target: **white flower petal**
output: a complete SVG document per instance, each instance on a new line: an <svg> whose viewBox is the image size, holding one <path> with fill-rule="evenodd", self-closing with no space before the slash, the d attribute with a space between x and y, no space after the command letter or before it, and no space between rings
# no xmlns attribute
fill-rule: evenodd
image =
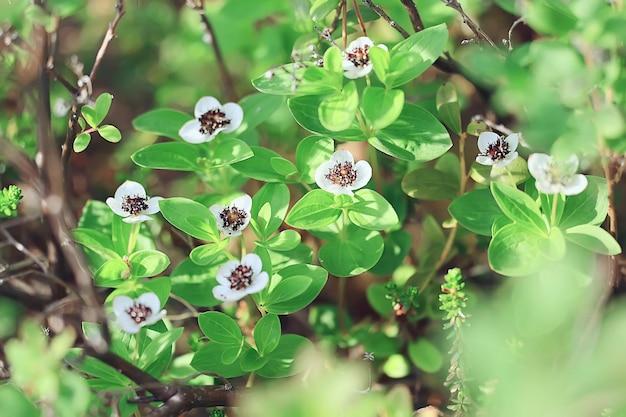
<svg viewBox="0 0 626 417"><path fill-rule="evenodd" d="M332 161L326 161L321 164L317 167L315 174L315 181L318 186L322 189L326 189L326 187L330 186L332 183L326 176L332 168L334 164Z"/></svg>
<svg viewBox="0 0 626 417"><path fill-rule="evenodd" d="M368 37L364 36L358 38L351 42L348 46L347 51L352 52L357 49L362 49L367 46L368 48L373 46L374 44L372 40Z"/></svg>
<svg viewBox="0 0 626 417"><path fill-rule="evenodd" d="M488 149L490 145L496 143L500 137L500 136L493 132L487 131L481 133L478 138L478 146L480 153L485 154Z"/></svg>
<svg viewBox="0 0 626 417"><path fill-rule="evenodd" d="M266 272L262 272L253 278L252 283L244 290L248 294L253 294L262 291L266 287L269 282L269 276Z"/></svg>
<svg viewBox="0 0 626 417"><path fill-rule="evenodd" d="M111 197L107 198L106 203L116 215L123 217L129 216L129 213L122 209L122 202L123 201Z"/></svg>
<svg viewBox="0 0 626 417"><path fill-rule="evenodd" d="M379 48L380 48L386 51L388 51L388 47L384 44L379 44L375 46Z"/></svg>
<svg viewBox="0 0 626 417"><path fill-rule="evenodd" d="M138 324L126 313L117 317L117 321L122 330L127 333L131 334L135 334L139 332L142 326Z"/></svg>
<svg viewBox="0 0 626 417"><path fill-rule="evenodd" d="M156 323L166 316L167 312L165 309L164 309L157 313L154 313L147 318L141 325L144 326L148 326Z"/></svg>
<svg viewBox="0 0 626 417"><path fill-rule="evenodd" d="M509 144L509 151L512 152L516 150L518 146L519 142L519 135L518 133L514 133L506 137L505 141Z"/></svg>
<svg viewBox="0 0 626 417"><path fill-rule="evenodd" d="M121 184L117 189L114 196L116 200L123 200L124 198L129 196L146 198L146 192L143 186L137 182L128 180Z"/></svg>
<svg viewBox="0 0 626 417"><path fill-rule="evenodd" d="M157 197L150 197L147 202L148 207L147 209L143 211L143 213L150 214L155 214L159 212L160 210L159 205L159 201L163 199L164 198L160 197L156 196Z"/></svg>
<svg viewBox="0 0 626 417"><path fill-rule="evenodd" d="M222 285L230 286L230 282L229 278L234 270L240 265L240 261L232 260L228 261L219 267L216 276L216 280Z"/></svg>
<svg viewBox="0 0 626 417"><path fill-rule="evenodd" d="M196 118L187 122L183 125L179 131L180 136L185 142L196 144L205 142L210 141L207 134L203 134L200 130L202 126Z"/></svg>
<svg viewBox="0 0 626 417"><path fill-rule="evenodd" d="M577 174L572 177L569 183L562 188L563 193L568 196L580 194L583 190L584 191L588 184L588 181L585 175L581 174Z"/></svg>
<svg viewBox="0 0 626 417"><path fill-rule="evenodd" d="M113 309L116 316L127 315L125 311L134 305L134 300L128 296L122 295L117 295L113 300Z"/></svg>
<svg viewBox="0 0 626 417"><path fill-rule="evenodd" d="M357 173L357 177L355 181L350 188L353 190L359 189L365 186L370 180L372 176L372 169L370 164L367 161L363 160L358 162L354 165L354 169Z"/></svg>
<svg viewBox="0 0 626 417"><path fill-rule="evenodd" d="M518 156L518 152L510 152L504 159L497 161L493 164L496 167L502 168L508 165L515 160Z"/></svg>
<svg viewBox="0 0 626 417"><path fill-rule="evenodd" d="M484 155L479 155L476 157L476 161L480 164L489 166L494 165L494 161L489 157Z"/></svg>
<svg viewBox="0 0 626 417"><path fill-rule="evenodd" d="M231 207L235 207L241 210L242 210L246 211L246 213L250 214L251 209L252 205L252 199L249 195L245 194L241 196L234 199L230 206Z"/></svg>
<svg viewBox="0 0 626 417"><path fill-rule="evenodd" d="M335 165L337 163L342 163L349 162L354 165L354 158L350 151L344 150L338 150L331 155L330 161L332 165L331 166L331 167Z"/></svg>
<svg viewBox="0 0 626 417"><path fill-rule="evenodd" d="M194 114L197 119L207 112L211 110L221 109L221 104L215 97L206 96L199 99L195 106L194 110Z"/></svg>
<svg viewBox="0 0 626 417"><path fill-rule="evenodd" d="M259 274L262 270L262 263L261 259L258 254L250 253L245 256L241 259L241 264L249 267L252 269L254 274Z"/></svg>
<svg viewBox="0 0 626 417"><path fill-rule="evenodd" d="M543 193L544 194L555 194L560 192L562 187L560 184L554 184L548 181L543 180L541 181L537 180L539 181L536 181L535 186L539 192Z"/></svg>
<svg viewBox="0 0 626 417"><path fill-rule="evenodd" d="M372 68L373 68L372 64L362 65L364 66L358 67L357 67L352 64L353 66L354 67L344 72L344 76L349 79L355 79L363 77L371 72Z"/></svg>
<svg viewBox="0 0 626 417"><path fill-rule="evenodd" d="M220 285L213 288L212 290L214 298L223 301L236 301L244 297L247 294L243 291L238 291L231 289L227 286Z"/></svg>
<svg viewBox="0 0 626 417"><path fill-rule="evenodd" d="M228 133L233 131L237 129L241 124L243 120L243 110L238 104L234 103L227 103L222 107L222 111L226 114L225 118L230 119L230 123L223 128L224 133Z"/></svg>
<svg viewBox="0 0 626 417"><path fill-rule="evenodd" d="M549 155L541 153L534 153L529 156L528 161L528 169L532 176L537 180L544 178L551 162L552 162L552 158Z"/></svg>
<svg viewBox="0 0 626 417"><path fill-rule="evenodd" d="M137 298L136 304L140 304L151 309L153 312L157 312L161 307L159 298L156 294L152 292L147 292L149 293L144 293Z"/></svg>
<svg viewBox="0 0 626 417"><path fill-rule="evenodd" d="M140 215L129 216L122 219L123 222L131 224L134 223L138 223L154 219L150 216L142 214L138 214Z"/></svg>

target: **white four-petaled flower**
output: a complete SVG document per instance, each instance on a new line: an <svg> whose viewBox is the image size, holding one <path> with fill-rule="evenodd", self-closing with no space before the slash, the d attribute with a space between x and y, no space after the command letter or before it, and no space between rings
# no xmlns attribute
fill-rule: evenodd
<svg viewBox="0 0 626 417"><path fill-rule="evenodd" d="M267 272L262 271L262 262L259 256L255 254L248 254L242 258L241 262L235 260L226 262L218 268L217 279L219 285L213 288L213 294L216 299L223 301L236 301L248 294L253 294L262 290L267 286L269 279Z"/></svg>
<svg viewBox="0 0 626 417"><path fill-rule="evenodd" d="M372 174L372 169L369 163L363 160L359 161L355 164L353 155L348 150L339 150L332 154L330 160L321 164L317 169L315 173L315 181L320 188L334 194L344 194L352 196L354 190L361 188L367 184L371 178Z"/></svg>
<svg viewBox="0 0 626 417"><path fill-rule="evenodd" d="M160 300L155 293L149 292L141 295L135 300L127 296L122 295L116 296L113 300L113 309L118 323L123 331L132 334L138 333L143 326L147 326L156 323L166 315L166 310L161 310Z"/></svg>
<svg viewBox="0 0 626 417"><path fill-rule="evenodd" d="M579 163L577 156L573 155L566 159L558 160L549 155L541 153L534 153L529 156L528 161L528 169L530 173L535 179L535 185L537 190L545 194L554 194L562 192L565 195L575 195L581 193L587 187L588 181L586 177L582 174L576 174Z"/></svg>
<svg viewBox="0 0 626 417"><path fill-rule="evenodd" d="M179 131L179 135L187 142L195 144L212 141L219 132L229 133L237 129L240 125L243 119L243 110L237 103L228 103L221 105L218 100L213 97L205 96L200 99L196 104L194 111L195 119L189 121L184 124Z"/></svg>
<svg viewBox="0 0 626 417"><path fill-rule="evenodd" d="M153 219L147 214L154 214L159 212L159 207L158 202L163 197L147 197L144 187L140 184L133 181L127 180L117 188L114 197L107 198L106 203L112 210L117 215L124 217L123 221L127 223L132 223L141 222Z"/></svg>
<svg viewBox="0 0 626 417"><path fill-rule="evenodd" d="M226 206L217 204L211 206L209 209L216 219L217 225L220 231L231 237L240 236L249 223L251 215L252 200L250 196L247 194L234 199L231 204Z"/></svg>
<svg viewBox="0 0 626 417"><path fill-rule="evenodd" d="M343 55L342 68L343 68L345 77L352 79L360 78L370 73L373 67L369 57L369 49L374 46L372 40L364 36L358 38L350 43ZM387 50L387 46L380 44L375 46Z"/></svg>
<svg viewBox="0 0 626 417"><path fill-rule="evenodd" d="M491 165L495 167L503 167L509 164L518 157L517 147L519 143L519 134L515 133L504 137L492 132L487 131L480 134L478 140L479 153L475 160L482 165Z"/></svg>

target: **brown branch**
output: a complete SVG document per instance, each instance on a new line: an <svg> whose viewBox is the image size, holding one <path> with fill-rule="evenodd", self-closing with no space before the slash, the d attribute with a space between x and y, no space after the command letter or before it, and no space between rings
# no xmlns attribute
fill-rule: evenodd
<svg viewBox="0 0 626 417"><path fill-rule="evenodd" d="M111 40L115 38L115 30L118 24L125 12L124 0L118 0L115 7L117 12L115 17L113 21L111 22L100 47L97 53L89 78L93 81L106 51Z"/></svg>
<svg viewBox="0 0 626 417"><path fill-rule="evenodd" d="M425 28L420 15L413 0L400 0L403 5L407 11L413 28L416 33L419 32Z"/></svg>
<svg viewBox="0 0 626 417"><path fill-rule="evenodd" d="M198 13L204 26L206 34L208 38L208 42L211 46L214 52L220 74L225 90L227 96L230 101L235 102L239 100L235 90L232 78L226 66L221 50L217 41L214 29L204 9L204 0L199 0L197 4L194 0L187 0L187 5Z"/></svg>
<svg viewBox="0 0 626 417"><path fill-rule="evenodd" d="M411 35L396 22L390 18L388 14L379 6L375 4L370 0L363 0L364 5L370 8L382 18L393 28L401 34L403 38L407 38Z"/></svg>
<svg viewBox="0 0 626 417"><path fill-rule="evenodd" d="M451 8L457 11L461 16L463 20L463 23L465 23L475 35L478 39L482 39L488 42L494 49L499 51L499 48L497 46L483 30L466 14L461 5L457 0L441 0L446 6Z"/></svg>
<svg viewBox="0 0 626 417"><path fill-rule="evenodd" d="M358 22L362 29L362 31L364 36L367 36L367 30L366 32L365 24L362 18L358 5L357 0L353 0L353 3Z"/></svg>

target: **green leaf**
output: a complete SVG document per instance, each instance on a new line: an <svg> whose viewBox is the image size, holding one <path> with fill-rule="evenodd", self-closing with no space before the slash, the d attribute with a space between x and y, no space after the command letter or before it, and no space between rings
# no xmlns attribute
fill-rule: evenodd
<svg viewBox="0 0 626 417"><path fill-rule="evenodd" d="M537 0L526 4L525 20L529 23L526 23L535 30L543 34L550 35L565 35L575 28L578 21L577 17L571 11L566 4L560 1L544 0Z"/></svg>
<svg viewBox="0 0 626 417"><path fill-rule="evenodd" d="M336 221L341 215L341 210L333 207L335 203L334 195L323 190L311 190L299 200L292 208L284 221L289 225L301 229L309 229L320 228Z"/></svg>
<svg viewBox="0 0 626 417"><path fill-rule="evenodd" d="M72 15L85 6L85 0L55 0L54 2L48 5L49 8L52 13L62 18L67 17Z"/></svg>
<svg viewBox="0 0 626 417"><path fill-rule="evenodd" d="M241 126L233 133L243 132L254 128L261 123L266 121L268 119L283 105L285 101L284 97L274 95L259 93L255 93L244 97L238 103L242 108L244 117Z"/></svg>
<svg viewBox="0 0 626 417"><path fill-rule="evenodd" d="M244 142L235 138L228 138L230 139L217 141L217 142L211 156L203 160L203 166L205 169L210 168L217 168L230 165L251 158L254 154L250 147Z"/></svg>
<svg viewBox="0 0 626 417"><path fill-rule="evenodd" d="M74 368L82 372L115 384L119 386L126 386L132 381L117 370L99 360L84 354L83 350L78 348L72 348L65 357L65 360Z"/></svg>
<svg viewBox="0 0 626 417"><path fill-rule="evenodd" d="M436 106L440 117L445 125L451 130L458 135L462 134L461 121L461 116L457 93L455 86L451 83L443 83L437 91L436 98Z"/></svg>
<svg viewBox="0 0 626 417"><path fill-rule="evenodd" d="M293 179L298 178L298 170L295 164L288 160L282 157L274 157L270 159L270 164L273 170L279 174L286 178Z"/></svg>
<svg viewBox="0 0 626 417"><path fill-rule="evenodd" d="M445 24L439 24L439 25L427 28L412 35L408 38L395 45L390 52L391 61L389 65L390 69L386 80L386 84L390 89L404 84L416 78L429 68L439 57L444 51L448 38L448 31Z"/></svg>
<svg viewBox="0 0 626 417"><path fill-rule="evenodd" d="M292 293L292 298L276 297L270 302L266 302L262 306L268 313L279 314L289 314L302 309L309 305L319 294L326 283L328 274L322 267L299 263L284 267L277 272L272 276L270 288L265 290L261 295L264 297L272 292L284 280L296 278L295 282L299 284L304 289L298 294ZM280 290L283 294L289 292ZM273 261L273 265L277 264Z"/></svg>
<svg viewBox="0 0 626 417"><path fill-rule="evenodd" d="M356 202L349 207L348 212L349 219L358 226L370 230L386 230L398 225L399 219L394 209L387 200L375 191L367 189L362 189L355 192L354 199Z"/></svg>
<svg viewBox="0 0 626 417"><path fill-rule="evenodd" d="M243 341L243 336L241 330L236 322L232 318L221 312L215 311L209 311L200 314L198 317L198 322L201 330L209 339L215 343L229 345L240 345Z"/></svg>
<svg viewBox="0 0 626 417"><path fill-rule="evenodd" d="M80 153L86 149L90 143L91 139L91 137L90 133L85 133L83 132L76 136L76 137L73 143L73 148L74 152Z"/></svg>
<svg viewBox="0 0 626 417"><path fill-rule="evenodd" d="M241 367L244 371L248 372L252 372L257 370L261 368L266 365L269 360L268 358L259 356L259 352L254 349L249 348L244 350L241 356Z"/></svg>
<svg viewBox="0 0 626 417"><path fill-rule="evenodd" d="M496 218L504 214L497 204L489 189L477 189L464 194L453 201L450 205L448 209L451 215L464 227L470 231L482 235L491 236L491 228Z"/></svg>
<svg viewBox="0 0 626 417"><path fill-rule="evenodd" d="M411 360L418 368L427 373L435 373L439 371L443 364L443 356L436 346L427 339L425 338L421 338L416 341L408 343L408 353Z"/></svg>
<svg viewBox="0 0 626 417"><path fill-rule="evenodd" d="M336 73L343 79L343 66L342 68L343 61L343 57L341 51L337 48L329 47L325 52L323 58L323 67L328 71ZM339 85L341 86L341 82Z"/></svg>
<svg viewBox="0 0 626 417"><path fill-rule="evenodd" d="M204 345L195 353L193 358L190 363L193 368L201 372L211 372L216 373L226 378L231 378L243 375L245 372L241 367L241 362L236 360L230 363L223 362L223 355L230 350L232 350L232 345L227 345L210 342Z"/></svg>
<svg viewBox="0 0 626 417"><path fill-rule="evenodd" d="M216 242L220 240L220 233L217 227L215 218L208 208L197 202L184 198L174 198L164 199L159 202L160 211L165 219L174 226L186 233L196 238L210 242Z"/></svg>
<svg viewBox="0 0 626 417"><path fill-rule="evenodd" d="M299 233L291 229L281 231L275 236L268 240L264 242L255 242L260 246L264 247L268 249L281 252L285 251L289 251L295 249L299 245L301 241L301 237Z"/></svg>
<svg viewBox="0 0 626 417"><path fill-rule="evenodd" d="M565 206L566 198L562 193L558 193L550 195L539 193L539 196L543 213L549 218L551 227L557 227L561 221L561 220ZM554 221L552 220L554 215Z"/></svg>
<svg viewBox="0 0 626 417"><path fill-rule="evenodd" d="M140 354L137 366L156 377L160 376L170 363L173 353L175 343L183 333L184 328L178 327L164 333L159 334L150 341Z"/></svg>
<svg viewBox="0 0 626 417"><path fill-rule="evenodd" d="M450 175L433 168L426 167L419 168L408 173L403 177L401 186L403 191L412 198L427 200L439 200L454 199L459 191L459 183L457 179Z"/></svg>
<svg viewBox="0 0 626 417"><path fill-rule="evenodd" d="M135 252L129 256L129 261L131 265L131 273L133 277L153 277L163 272L169 265L170 261L167 255L161 252L154 250L145 250L141 251Z"/></svg>
<svg viewBox="0 0 626 417"><path fill-rule="evenodd" d="M296 149L296 164L301 175L302 182L310 184L315 182L315 172L321 163L329 160L334 150L334 140L327 136L320 136L314 135L300 140Z"/></svg>
<svg viewBox="0 0 626 417"><path fill-rule="evenodd" d="M392 307L392 301L388 298L388 291L386 288L385 284L379 283L375 283L367 286L366 295L370 306L380 315L384 317L388 315L391 311Z"/></svg>
<svg viewBox="0 0 626 417"><path fill-rule="evenodd" d="M489 176L489 182L499 182L514 186L527 180L530 176L527 166L526 160L520 157L518 157L505 167L486 166L485 168L490 169ZM473 167L480 164L474 162Z"/></svg>
<svg viewBox="0 0 626 417"><path fill-rule="evenodd" d="M299 370L294 364L297 353L307 348L313 348L312 342L305 337L293 334L286 334L281 337L277 348L267 355L268 363L262 368L257 371L258 375L267 378L282 378L296 374Z"/></svg>
<svg viewBox="0 0 626 417"><path fill-rule="evenodd" d="M145 168L162 169L180 171L202 171L203 167L199 162L202 157L199 146L186 143L168 142L163 143L159 143L147 146L135 152L131 157L134 163Z"/></svg>
<svg viewBox="0 0 626 417"><path fill-rule="evenodd" d="M368 141L380 151L397 158L408 161L420 161L424 162L433 160L444 154L453 145L447 131L440 121L426 110L414 104L405 103L402 112L397 120L386 128L376 132Z"/></svg>
<svg viewBox="0 0 626 417"><path fill-rule="evenodd" d="M530 275L542 267L546 260L541 247L546 244L547 236L538 232L514 223L502 227L495 233L490 243L488 250L488 257L489 263L492 269L500 274L508 276L521 276Z"/></svg>
<svg viewBox="0 0 626 417"><path fill-rule="evenodd" d="M188 121L192 119L192 117L185 113L170 109L155 109L142 114L135 118L132 122L133 127L137 130L147 132L177 140L181 140L181 139L178 133L181 127Z"/></svg>
<svg viewBox="0 0 626 417"><path fill-rule="evenodd" d="M571 227L565 230L565 239L593 252L604 255L616 255L622 252L621 247L614 237L605 230L597 226L588 224Z"/></svg>
<svg viewBox="0 0 626 417"><path fill-rule="evenodd" d="M332 132L336 132L348 129L354 121L359 102L358 92L354 81L350 81L344 86L342 90L324 98L321 102L318 108L318 114L319 120L322 126Z"/></svg>
<svg viewBox="0 0 626 417"><path fill-rule="evenodd" d="M337 0L315 0L310 9L309 14L311 19L315 22L320 22L337 7Z"/></svg>
<svg viewBox="0 0 626 417"><path fill-rule="evenodd" d="M219 267L228 260L224 252L221 252L213 258L208 265L197 265L188 258L182 261L174 270L170 275L172 286L172 292L193 305L203 307L210 307L220 305L221 301L215 299L212 294L212 288L219 285L215 278Z"/></svg>
<svg viewBox="0 0 626 417"><path fill-rule="evenodd" d="M384 246L383 239L379 232L365 230L349 225L344 236L340 235L335 239L328 242L321 247L318 254L322 266L330 273L339 277L346 277L358 275L372 268L379 260L383 252Z"/></svg>
<svg viewBox="0 0 626 417"><path fill-rule="evenodd" d="M87 105L82 107L81 112L85 120L91 127L96 128L100 125L108 113L110 108L113 96L108 93L102 93L96 100L93 107Z"/></svg>
<svg viewBox="0 0 626 417"><path fill-rule="evenodd" d="M131 271L129 269L127 264L120 258L111 259L104 263L94 274L94 282L96 286L115 288L120 286L126 282L131 275Z"/></svg>
<svg viewBox="0 0 626 417"><path fill-rule="evenodd" d="M567 197L559 225L560 228L564 230L576 226L584 224L599 225L605 220L608 210L608 187L605 179L597 176L587 176L588 182L587 188L584 191L577 195Z"/></svg>
<svg viewBox="0 0 626 417"><path fill-rule="evenodd" d="M323 96L310 96L295 97L288 100L288 106L295 120L305 129L318 134L332 137L337 140L352 141L361 141L366 139L365 135L358 124L356 120L353 120L350 126L343 131L334 132L324 127L320 121L318 114L318 110L324 98Z"/></svg>
<svg viewBox="0 0 626 417"><path fill-rule="evenodd" d="M189 255L190 259L197 265L207 265L213 263L217 259L221 258L222 253L227 247L230 241L228 238L217 242L198 246L193 249L192 250Z"/></svg>
<svg viewBox="0 0 626 417"><path fill-rule="evenodd" d="M103 233L96 230L85 228L77 228L72 231L72 234L76 242L96 253L105 259L121 259L121 256L116 251L114 245L109 236L108 236Z"/></svg>
<svg viewBox="0 0 626 417"><path fill-rule="evenodd" d="M276 349L279 343L281 335L281 325L277 315L273 314L267 314L258 321L253 332L254 341L260 355L264 356Z"/></svg>
<svg viewBox="0 0 626 417"><path fill-rule="evenodd" d="M111 143L116 143L120 141L122 137L120 132L118 128L112 125L101 125L97 130L101 137Z"/></svg>
<svg viewBox="0 0 626 417"><path fill-rule="evenodd" d="M274 305L294 298L302 294L312 283L312 279L306 276L289 276L281 279L277 284L273 284L271 289L266 297L264 297L263 305L270 308Z"/></svg>
<svg viewBox="0 0 626 417"><path fill-rule="evenodd" d="M262 236L258 237L265 240L280 227L287 213L290 200L290 194L289 189L284 183L268 183L263 186L254 196L252 200L252 205L251 214L252 218L258 218L262 207L267 203L269 208L268 216L263 223L259 225Z"/></svg>
<svg viewBox="0 0 626 417"><path fill-rule="evenodd" d="M403 230L397 230L386 234L384 238L384 249L380 259L369 271L375 275L384 276L390 275L395 271L397 267L401 265L408 254L411 247L412 239L411 235L407 232Z"/></svg>
<svg viewBox="0 0 626 417"><path fill-rule="evenodd" d="M247 177L261 181L272 182L286 182L287 180L285 174L277 171L272 164L272 160L277 159L283 159L278 153L266 148L258 146L252 146L250 150L254 153L251 157L233 164L232 167Z"/></svg>
<svg viewBox="0 0 626 417"><path fill-rule="evenodd" d="M361 108L373 129L378 130L382 129L392 124L401 114L404 104L404 92L401 90L389 90L379 87L366 87L363 92L361 100ZM371 48L374 49L381 49L379 48Z"/></svg>
<svg viewBox="0 0 626 417"><path fill-rule="evenodd" d="M546 234L547 230L546 224L542 217L538 206L532 198L523 192L511 186L501 183L493 182L491 185L491 192L496 202L504 214L510 219L520 226L525 227L537 233L542 233Z"/></svg>
<svg viewBox="0 0 626 417"><path fill-rule="evenodd" d="M368 55L372 64L374 72L379 79L382 83L389 87L387 83L387 76L389 72L390 58L389 51L382 48L376 47L378 48L370 48L368 51Z"/></svg>

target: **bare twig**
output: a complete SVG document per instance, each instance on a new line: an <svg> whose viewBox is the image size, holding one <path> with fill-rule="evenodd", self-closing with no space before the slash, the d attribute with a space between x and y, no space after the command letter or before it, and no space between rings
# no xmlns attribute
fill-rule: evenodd
<svg viewBox="0 0 626 417"><path fill-rule="evenodd" d="M117 12L115 18L110 24L102 43L97 53L89 78L93 81L96 75L97 69L98 69L110 42L115 36L115 30L118 24L125 12L124 0L118 0L115 7Z"/></svg>
<svg viewBox="0 0 626 417"><path fill-rule="evenodd" d="M335 15L331 24L328 28L328 30L331 34L335 31L340 17L343 4L342 1L339 1L335 10Z"/></svg>
<svg viewBox="0 0 626 417"><path fill-rule="evenodd" d="M343 49L345 50L347 47L347 1L345 0L341 0L342 14L342 37Z"/></svg>
<svg viewBox="0 0 626 417"><path fill-rule="evenodd" d="M455 9L462 17L463 21L470 29L474 33L477 38L484 40L490 44L495 50L499 50L497 46L483 30L466 14L461 5L457 0L441 0L446 6Z"/></svg>
<svg viewBox="0 0 626 417"><path fill-rule="evenodd" d="M353 3L358 22L359 22L360 25L364 36L367 36L367 33L364 22L361 15L357 1L358 0L353 0Z"/></svg>
<svg viewBox="0 0 626 417"><path fill-rule="evenodd" d="M393 28L399 32L405 39L411 35L396 22L390 18L388 14L379 6L375 4L370 0L363 0L364 5L370 8L382 18Z"/></svg>
<svg viewBox="0 0 626 417"><path fill-rule="evenodd" d="M421 31L425 28L420 15L415 4L413 0L400 0L403 5L407 11L413 28L416 33Z"/></svg>
<svg viewBox="0 0 626 417"><path fill-rule="evenodd" d="M236 102L238 99L231 76L226 66L221 50L217 41L214 29L204 9L204 0L187 0L187 5L199 14L205 30L207 41L211 46L214 52L218 67L225 90L227 96L230 101Z"/></svg>
<svg viewBox="0 0 626 417"><path fill-rule="evenodd" d="M524 17L521 17L516 20L513 23L510 28L508 32L508 40L507 44L508 46L508 50L511 51L513 50L512 41L512 33L516 26L520 24L521 23L525 23L525 21Z"/></svg>

